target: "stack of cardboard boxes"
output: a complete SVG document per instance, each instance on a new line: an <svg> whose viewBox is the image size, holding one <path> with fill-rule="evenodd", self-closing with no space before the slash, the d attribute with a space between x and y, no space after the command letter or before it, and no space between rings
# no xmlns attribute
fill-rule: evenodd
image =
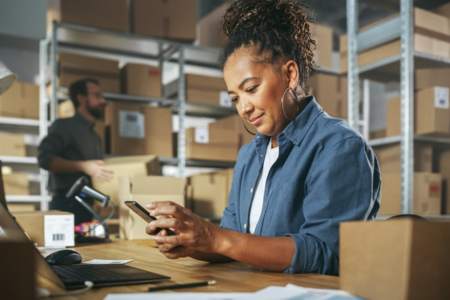
<svg viewBox="0 0 450 300"><path fill-rule="evenodd" d="M332 116L345 119L347 116L347 106L348 102L347 91L347 81L346 76L327 74L321 74L319 73L312 76L309 83L309 93L313 95L326 112Z"/></svg>
<svg viewBox="0 0 450 300"><path fill-rule="evenodd" d="M418 8L414 8L414 50L418 52L444 58L450 58L450 43L449 18L444 14L436 13ZM400 40L394 40L373 48L364 51L358 55L358 64L362 66L371 64L381 60L384 58L398 56L400 53ZM340 41L340 65L342 73L347 71L347 35L342 35ZM374 26L378 25L384 21L390 21L392 16L381 22L377 22ZM371 25L365 27L362 31L370 29Z"/></svg>

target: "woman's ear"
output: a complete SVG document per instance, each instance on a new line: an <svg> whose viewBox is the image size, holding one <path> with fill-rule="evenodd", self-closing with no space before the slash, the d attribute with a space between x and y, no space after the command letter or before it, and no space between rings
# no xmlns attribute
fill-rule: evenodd
<svg viewBox="0 0 450 300"><path fill-rule="evenodd" d="M283 68L285 71L285 77L287 81L289 88L296 90L299 84L299 69L297 63L293 60L289 60L284 64Z"/></svg>

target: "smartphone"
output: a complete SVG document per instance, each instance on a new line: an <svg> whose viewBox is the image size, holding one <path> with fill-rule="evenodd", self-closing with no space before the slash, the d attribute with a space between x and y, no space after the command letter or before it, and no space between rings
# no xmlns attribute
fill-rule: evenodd
<svg viewBox="0 0 450 300"><path fill-rule="evenodd" d="M141 217L144 221L148 223L154 220L156 220L156 218L150 215L149 211L137 202L135 201L125 201L125 204L134 212ZM171 230L166 228L168 235L172 235L176 234ZM155 234L159 233L160 229L155 232Z"/></svg>

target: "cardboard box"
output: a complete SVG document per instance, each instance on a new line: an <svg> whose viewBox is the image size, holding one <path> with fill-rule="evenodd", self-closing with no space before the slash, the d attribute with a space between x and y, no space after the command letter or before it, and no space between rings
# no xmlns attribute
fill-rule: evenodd
<svg viewBox="0 0 450 300"><path fill-rule="evenodd" d="M415 82L414 89L419 90L433 87L435 86L450 87L450 68L435 68L431 69L415 69Z"/></svg>
<svg viewBox="0 0 450 300"><path fill-rule="evenodd" d="M310 93L315 96L317 100L327 113L335 117L346 118L347 114L347 80L343 76L339 76L328 74L314 74L311 78L309 82Z"/></svg>
<svg viewBox="0 0 450 300"><path fill-rule="evenodd" d="M12 173L10 174L4 174L3 177L5 191L6 195L29 195L30 193L29 186L29 182L28 175L25 173Z"/></svg>
<svg viewBox="0 0 450 300"><path fill-rule="evenodd" d="M422 90L416 92L415 97L415 133L417 134L439 136L448 136L450 133L450 115L449 92L449 87L433 87ZM387 117L387 136L396 136L400 135L400 97L394 97L388 102Z"/></svg>
<svg viewBox="0 0 450 300"><path fill-rule="evenodd" d="M205 128L190 128L186 129L186 158L189 159L208 160L227 161L234 161L236 160L239 148L239 141L234 130L222 129L217 128L210 132L207 127Z"/></svg>
<svg viewBox="0 0 450 300"><path fill-rule="evenodd" d="M120 89L119 71L118 62L113 60L103 59L67 53L61 53L59 56L59 84L65 87L69 87L71 83L83 78L93 78L99 81L101 88L104 92L119 93Z"/></svg>
<svg viewBox="0 0 450 300"><path fill-rule="evenodd" d="M109 195L113 204L119 204L118 193L119 176L127 176L131 177L136 176L157 175L161 175L161 167L159 161L155 156L148 155L146 156L138 156L118 157L105 159L104 162L106 168L113 171L114 173L112 180L108 182L100 181L94 178L93 179L93 184L94 188L103 193Z"/></svg>
<svg viewBox="0 0 450 300"><path fill-rule="evenodd" d="M187 103L196 104L201 104L231 108L233 107L233 105L228 94L226 86L223 77L218 77L190 74L186 74L185 80L186 86L186 99ZM165 89L167 97L177 97L178 91L178 80L176 80L166 85Z"/></svg>
<svg viewBox="0 0 450 300"><path fill-rule="evenodd" d="M23 203L8 203L7 206L8 206L8 210L13 214L17 213L18 212L33 212L37 210L37 208L35 204Z"/></svg>
<svg viewBox="0 0 450 300"><path fill-rule="evenodd" d="M450 266L450 258L448 251L450 244L450 222L427 222L412 220L393 220L391 221L361 222L353 222L341 223L340 228L340 288L362 298L369 299L450 299L450 294L447 275Z"/></svg>
<svg viewBox="0 0 450 300"><path fill-rule="evenodd" d="M194 41L196 37L197 9L197 0L132 0L131 3L132 20L131 25L132 32L141 35L170 39L189 41Z"/></svg>
<svg viewBox="0 0 450 300"><path fill-rule="evenodd" d="M26 152L25 137L23 134L10 133L6 132L0 132L0 140L2 141L0 144L0 155L5 156L18 156L22 157L26 156Z"/></svg>
<svg viewBox="0 0 450 300"><path fill-rule="evenodd" d="M149 154L167 157L172 157L172 112L170 108L160 108L152 107L142 104L133 104L122 102L115 102L109 104L106 109L105 121L110 127L110 134L111 154L116 155L142 155Z"/></svg>
<svg viewBox="0 0 450 300"><path fill-rule="evenodd" d="M229 169L217 172L200 174L189 177L189 183L190 187L188 197L192 206L192 211L201 216L213 220L220 220L228 203L228 196L231 188L233 173L233 169Z"/></svg>
<svg viewBox="0 0 450 300"><path fill-rule="evenodd" d="M310 29L312 37L316 42L316 48L314 52L314 57L315 63L319 66L323 68L332 69L333 67L333 62L332 58L333 50L333 32L332 28L322 25L315 23L310 23Z"/></svg>
<svg viewBox="0 0 450 300"><path fill-rule="evenodd" d="M209 131L215 132L216 130L225 129L234 131L238 137L239 148L246 144L251 142L255 136L251 134L246 130L244 126L251 132L254 133L256 132L256 128L252 125L245 121L239 116L239 115L235 114L230 116L218 119L214 122L208 124L209 127Z"/></svg>
<svg viewBox="0 0 450 300"><path fill-rule="evenodd" d="M442 211L443 213L450 214L450 151L449 150L445 151L444 151L439 154L439 161L438 170L444 180L443 184Z"/></svg>
<svg viewBox="0 0 450 300"><path fill-rule="evenodd" d="M12 85L7 91L0 95L0 116L21 118L38 119L39 117L39 87L36 85L23 82L16 81Z"/></svg>
<svg viewBox="0 0 450 300"><path fill-rule="evenodd" d="M448 18L450 18L450 3L446 3L438 7L434 12L440 15L444 16Z"/></svg>
<svg viewBox="0 0 450 300"><path fill-rule="evenodd" d="M62 22L73 23L91 27L94 27L121 32L129 32L129 23L128 0L97 0L93 1L89 0L61 0L56 2L48 13L48 19Z"/></svg>
<svg viewBox="0 0 450 300"><path fill-rule="evenodd" d="M420 215L439 215L441 211L441 200L442 178L440 174L434 173L419 172L414 174L414 185L413 208L413 213ZM382 176L383 186L382 184L381 205L379 215L395 215L401 213L400 207L401 195L401 177L399 172L383 172Z"/></svg>
<svg viewBox="0 0 450 300"><path fill-rule="evenodd" d="M399 173L401 168L401 150L400 145L388 145L381 147L376 147L375 152L379 162L382 173L389 172L395 172ZM434 150L432 145L428 144L422 144L416 143L414 146L414 170L417 172L433 172Z"/></svg>
<svg viewBox="0 0 450 300"><path fill-rule="evenodd" d="M50 248L73 247L74 245L74 215L71 213L59 211L48 211L44 212L19 212L15 214L16 219L25 232L30 236L31 240L38 244L38 246L42 246Z"/></svg>
<svg viewBox="0 0 450 300"><path fill-rule="evenodd" d="M119 177L119 196L121 204L120 209L120 236L124 239L149 239L150 237L146 234L145 229L147 223L140 217L129 209L124 203L126 200L133 200L138 202L143 206L155 201L172 201L180 205L185 206L185 180L173 177L153 176L136 176L132 177L124 176Z"/></svg>
<svg viewBox="0 0 450 300"><path fill-rule="evenodd" d="M223 30L223 17L225 13L229 6L229 3L225 2L213 10L205 16L198 21L197 26L197 38L196 42L199 46L206 47L210 47L225 48L228 39Z"/></svg>
<svg viewBox="0 0 450 300"><path fill-rule="evenodd" d="M130 95L134 95L146 97L162 97L161 84L161 71L157 67L139 64L127 64L122 68L121 75L122 92Z"/></svg>
<svg viewBox="0 0 450 300"><path fill-rule="evenodd" d="M69 118L75 115L75 108L71 100L66 100L58 104L58 118Z"/></svg>

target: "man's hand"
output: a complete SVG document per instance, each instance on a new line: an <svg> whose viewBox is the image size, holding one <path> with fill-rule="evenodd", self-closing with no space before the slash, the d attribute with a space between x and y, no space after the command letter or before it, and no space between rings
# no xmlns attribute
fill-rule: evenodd
<svg viewBox="0 0 450 300"><path fill-rule="evenodd" d="M104 167L104 162L101 160L89 160L85 161L81 161L81 170L86 174L93 178L97 179L101 181L109 181L113 179L114 173L113 171L108 169Z"/></svg>

